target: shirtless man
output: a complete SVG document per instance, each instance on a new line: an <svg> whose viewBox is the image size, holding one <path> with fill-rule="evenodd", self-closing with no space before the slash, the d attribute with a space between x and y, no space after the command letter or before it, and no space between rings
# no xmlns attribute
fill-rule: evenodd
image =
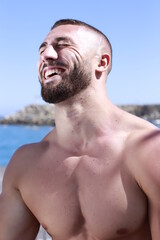
<svg viewBox="0 0 160 240"><path fill-rule="evenodd" d="M55 24L40 47L40 57L38 65L38 71L40 82L42 86L42 98L49 103L55 103L55 118L56 126L41 142L23 146L15 152L6 170L3 183L3 189L0 199L0 240L34 240L41 224L54 240L160 240L160 133L158 129L148 122L123 111L112 104L106 95L106 79L111 69L111 63L112 53L109 41L101 32L81 22L74 20L62 20Z"/></svg>

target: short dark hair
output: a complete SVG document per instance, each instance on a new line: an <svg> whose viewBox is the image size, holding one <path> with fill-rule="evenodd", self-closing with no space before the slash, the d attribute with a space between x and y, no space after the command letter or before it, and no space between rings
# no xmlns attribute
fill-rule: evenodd
<svg viewBox="0 0 160 240"><path fill-rule="evenodd" d="M106 35L102 32L96 28L91 25L79 20L73 19L61 19L57 21L56 21L52 27L51 26L51 30L52 30L57 27L61 25L74 25L83 26L90 29L91 30L101 35L105 39L109 46L111 54L111 63L112 61L112 47L110 42Z"/></svg>

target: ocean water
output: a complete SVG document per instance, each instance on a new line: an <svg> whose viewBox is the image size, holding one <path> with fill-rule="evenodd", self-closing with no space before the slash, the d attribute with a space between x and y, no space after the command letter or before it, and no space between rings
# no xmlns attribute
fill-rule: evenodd
<svg viewBox="0 0 160 240"><path fill-rule="evenodd" d="M48 126L32 126L14 125L0 125L0 166L6 166L8 163L11 157L17 148L23 145L24 144L36 142L38 142L42 140L44 136L52 130L52 127Z"/></svg>

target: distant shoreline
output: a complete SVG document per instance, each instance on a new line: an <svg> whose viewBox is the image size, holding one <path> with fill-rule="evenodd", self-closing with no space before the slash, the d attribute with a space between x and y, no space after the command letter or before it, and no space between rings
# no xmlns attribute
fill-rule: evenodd
<svg viewBox="0 0 160 240"><path fill-rule="evenodd" d="M12 124L35 125L41 125L54 126L55 124L55 109L53 104L37 105L39 104L33 104L28 106L13 114L0 118L0 124ZM160 118L160 104L152 104L148 105L127 105L119 106L119 107L128 112L132 114L142 118L150 121L155 120L159 120Z"/></svg>
<svg viewBox="0 0 160 240"><path fill-rule="evenodd" d="M37 105L39 104L33 104L25 107L19 111L15 112L14 114L8 115L0 119L0 124L19 125L38 125L45 126L43 125L50 126L54 126L55 124L54 120L55 116L54 104Z"/></svg>

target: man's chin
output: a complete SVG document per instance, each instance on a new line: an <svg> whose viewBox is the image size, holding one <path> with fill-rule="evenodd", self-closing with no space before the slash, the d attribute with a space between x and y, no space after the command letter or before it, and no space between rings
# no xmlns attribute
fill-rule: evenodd
<svg viewBox="0 0 160 240"><path fill-rule="evenodd" d="M43 100L48 103L53 104L57 104L63 102L67 100L75 95L75 93L71 92L73 91L69 92L59 92L58 94L58 91L52 92L53 93L44 91L43 90L42 88L41 95Z"/></svg>
<svg viewBox="0 0 160 240"><path fill-rule="evenodd" d="M62 97L64 95L60 94L59 97L57 94L53 95L55 94L50 95L52 94L48 94L45 92L41 92L42 99L47 103L52 104L54 104L62 102L66 100L66 98Z"/></svg>

